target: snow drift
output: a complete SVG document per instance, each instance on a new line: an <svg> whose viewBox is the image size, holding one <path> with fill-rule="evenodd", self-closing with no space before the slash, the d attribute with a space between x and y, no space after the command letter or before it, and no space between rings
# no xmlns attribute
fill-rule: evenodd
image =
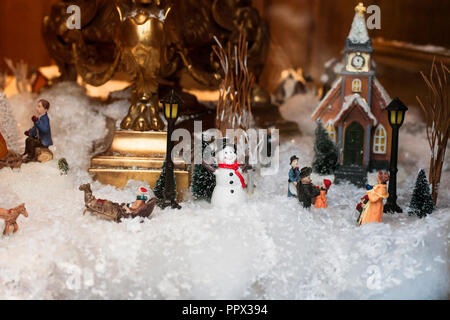
<svg viewBox="0 0 450 320"><path fill-rule="evenodd" d="M432 215L422 220L405 214L385 215L381 224L369 224L357 228L355 206L364 191L351 185L333 185L328 196L329 209L305 211L294 199L287 199L287 178L290 155L300 156L299 166L309 165L313 156L311 136L296 137L280 146L280 170L276 176L259 177L253 199L243 206L216 210L207 202L184 202L182 210L155 210L152 219L143 221L129 219L120 224L103 221L88 215L83 216L83 194L77 189L81 183L92 182L86 171L92 151L92 143L106 136L105 109L87 99L82 90L71 84L60 84L41 95L52 103L50 116L55 146L55 160L44 164L30 163L17 170L4 169L0 171L0 207L12 207L25 201L30 217L19 217L19 233L9 237L0 237L0 299L419 299L447 299L449 292L448 232L450 205L448 164L443 175L439 206ZM422 131L415 133L406 129L401 131L400 140L415 142L401 145L402 150L416 158L400 159L399 186L399 203L405 210L409 201L418 167L427 164L426 141ZM118 202L132 201L140 182L131 180L123 190L93 182L92 188L96 197L109 199ZM30 113L19 109L33 104L30 97L25 99L14 98L15 114L24 114L28 120ZM57 168L57 160L64 156L72 168L67 176L61 176ZM114 107L114 115L126 113L126 102L118 103ZM293 104L282 107L285 113L295 115L297 106ZM324 177L313 175L313 181L318 184ZM371 175L368 182L375 182Z"/></svg>

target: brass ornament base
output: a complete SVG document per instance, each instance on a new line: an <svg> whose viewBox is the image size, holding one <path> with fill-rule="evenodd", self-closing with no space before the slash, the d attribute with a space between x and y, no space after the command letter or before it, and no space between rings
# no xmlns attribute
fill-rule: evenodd
<svg viewBox="0 0 450 320"><path fill-rule="evenodd" d="M94 179L103 184L115 185L118 188L123 188L129 180L145 181L153 190L161 173L161 169L165 159L167 139L167 132L158 132L154 131L144 132L138 131L116 130L112 143L108 151L91 159L91 167L88 172L94 175ZM186 165L182 159L174 159L174 172L176 181L177 193L177 201L182 201L183 197L185 191L189 190L190 180L190 176L187 170Z"/></svg>

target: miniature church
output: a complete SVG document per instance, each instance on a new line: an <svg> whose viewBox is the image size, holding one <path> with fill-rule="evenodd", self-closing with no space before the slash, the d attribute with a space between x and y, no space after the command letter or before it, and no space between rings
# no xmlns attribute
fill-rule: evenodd
<svg viewBox="0 0 450 320"><path fill-rule="evenodd" d="M389 168L391 128L388 121L387 111L385 109L391 100L387 93L375 76L371 56L373 50L366 26L364 13L366 9L361 2L355 9L355 14L351 29L346 41L344 53L344 64L341 74L319 104L313 113L312 120L321 120L331 139L337 146L339 156L340 170L355 171L346 173L352 175L359 170L364 180L367 170L384 169Z"/></svg>

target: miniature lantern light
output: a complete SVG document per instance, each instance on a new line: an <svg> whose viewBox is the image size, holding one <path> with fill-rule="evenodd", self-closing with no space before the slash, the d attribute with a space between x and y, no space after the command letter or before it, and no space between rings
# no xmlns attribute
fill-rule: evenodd
<svg viewBox="0 0 450 320"><path fill-rule="evenodd" d="M165 117L168 123L167 136L167 143L165 165L165 171L166 169L164 184L163 197L163 201L159 204L163 208L170 207L179 209L182 207L175 201L176 195L175 184L174 165L172 155L173 143L171 137L174 130L175 122L178 117L179 107L183 102L180 97L176 94L173 89L169 94L160 101L160 105L163 109Z"/></svg>
<svg viewBox="0 0 450 320"><path fill-rule="evenodd" d="M178 117L178 111L179 107L182 102L181 98L176 94L174 90L171 90L170 94L161 100L160 103L164 111L164 115L165 117L168 121L172 120L176 120Z"/></svg>
<svg viewBox="0 0 450 320"><path fill-rule="evenodd" d="M408 109L401 100L396 96L387 107L388 117L389 122L392 128L392 135L391 152L390 167L389 169L390 173L389 186L388 190L389 196L384 207L384 212L396 213L401 213L402 209L396 204L397 198L397 174L398 170L397 166L398 152L398 145L399 129L404 122L405 114Z"/></svg>
<svg viewBox="0 0 450 320"><path fill-rule="evenodd" d="M408 109L398 97L395 97L387 107L386 109L388 112L388 119L390 124L392 128L397 127L399 128L403 123L404 122L405 114Z"/></svg>

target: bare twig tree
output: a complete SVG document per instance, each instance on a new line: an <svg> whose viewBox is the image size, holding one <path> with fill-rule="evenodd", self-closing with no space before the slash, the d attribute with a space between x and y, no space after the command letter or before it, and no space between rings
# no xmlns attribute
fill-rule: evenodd
<svg viewBox="0 0 450 320"><path fill-rule="evenodd" d="M221 131L224 136L227 129L241 129L245 130L250 127L252 118L251 109L251 94L255 79L254 75L249 72L247 64L247 52L248 46L245 34L241 31L238 44L232 48L229 42L226 50L215 37L218 45L213 47L214 52L218 56L222 68L224 72L224 76L219 89L220 93L216 113L216 128Z"/></svg>
<svg viewBox="0 0 450 320"><path fill-rule="evenodd" d="M423 101L417 95L416 98L425 115L426 123L426 132L431 152L429 180L432 185L432 194L435 206L437 202L439 186L450 130L450 120L449 89L447 78L450 72L441 60L438 67L433 59L429 77L422 72L420 73L427 87L427 95Z"/></svg>
<svg viewBox="0 0 450 320"><path fill-rule="evenodd" d="M5 61L7 65L11 70L13 73L15 77L16 82L16 86L19 93L30 92L32 91L32 84L34 80L35 75L33 75L29 76L28 67L27 63L21 60L15 65L11 59L5 58Z"/></svg>

